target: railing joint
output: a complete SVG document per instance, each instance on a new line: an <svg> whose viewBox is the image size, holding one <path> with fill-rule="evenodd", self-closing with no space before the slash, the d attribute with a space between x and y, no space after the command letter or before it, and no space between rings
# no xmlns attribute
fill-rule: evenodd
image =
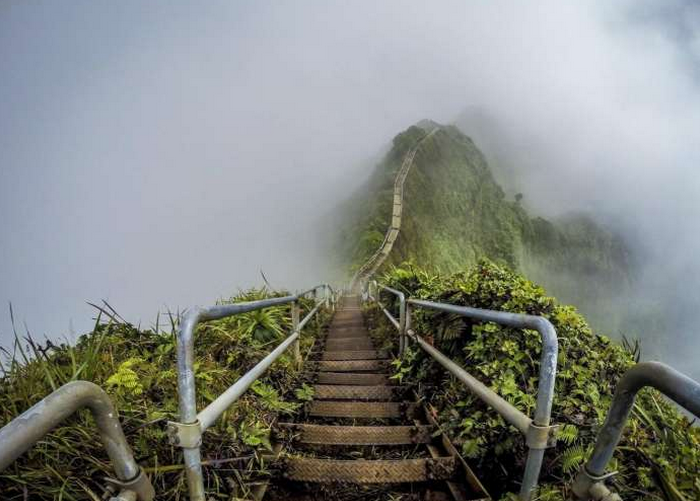
<svg viewBox="0 0 700 501"><path fill-rule="evenodd" d="M532 422L531 422L525 435L527 446L531 449L544 449L551 448L556 446L556 441L559 425L539 426Z"/></svg>
<svg viewBox="0 0 700 501"><path fill-rule="evenodd" d="M137 501L152 501L155 497L155 491L150 481L141 468L138 475L134 478L128 481L117 479L110 477L105 477L105 482L113 488L114 490L119 492L118 496L112 499L125 499L125 493L133 493Z"/></svg>
<svg viewBox="0 0 700 501"><path fill-rule="evenodd" d="M167 433L170 443L173 445L189 449L200 447L202 440L202 431L201 424L198 419L195 423L181 423L171 421L167 423Z"/></svg>

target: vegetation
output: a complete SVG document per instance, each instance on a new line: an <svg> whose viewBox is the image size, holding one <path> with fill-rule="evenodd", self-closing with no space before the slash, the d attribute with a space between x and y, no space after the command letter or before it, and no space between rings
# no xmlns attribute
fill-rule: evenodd
<svg viewBox="0 0 700 501"><path fill-rule="evenodd" d="M422 142L405 183L404 206L401 231L385 266L397 265L406 261L413 261L434 272L452 273L474 265L482 256L517 270L543 283L559 297L578 306L593 320L596 326L610 332L619 331L622 320L616 300L628 290L633 261L622 239L581 214L572 214L553 221L530 215L521 195L510 201L496 181L484 157L472 140L453 126L439 126L438 132ZM394 178L408 150L438 124L424 121L395 136L392 147L366 184L346 203L339 208L342 223L336 246L336 254L341 257L341 266L353 270L366 260L380 245L390 221Z"/></svg>
<svg viewBox="0 0 700 501"><path fill-rule="evenodd" d="M592 332L585 320L573 307L560 304L540 287L505 267L482 259L470 270L450 275L431 273L410 264L395 267L385 273L382 282L416 298L497 310L546 316L557 329L560 347L552 421L561 425L557 447L546 452L539 500L564 500L572 477L588 456L610 404L615 383L638 355L638 346L622 346ZM645 390L640 395L609 470L620 472L611 482L625 500L653 500L686 501L700 499L700 431L655 391ZM418 348L413 346L400 358L394 361L395 377L409 383L437 383L422 396L436 408L436 417L484 478L492 494L508 499L518 488L516 483L522 475L526 453L522 437L493 411L469 393ZM503 327L490 323L474 323L460 316L417 309L412 312L412 328L527 415L532 415L538 381L540 342L537 332ZM375 336L387 346L395 341L395 330L377 308L367 311ZM389 294L384 301L395 301ZM398 304L389 303L396 311Z"/></svg>
<svg viewBox="0 0 700 501"><path fill-rule="evenodd" d="M182 500L187 492L180 449L169 445L166 435L166 421L177 420L175 337L177 318L170 318L168 328L139 329L105 309L99 317L92 332L81 337L75 345L46 343L41 346L30 338L18 340L0 376L0 427L61 385L79 379L95 382L108 392L118 409L123 428L137 460L151 477L160 500ZM247 496L247 488L267 475L267 466L263 454L270 449L270 428L278 416L293 413L314 389L301 385L301 377L287 352L205 435L202 449L208 494L213 500ZM110 462L101 446L89 413L83 410L51 433L0 475L0 490L3 500L100 500L103 493L103 477L113 475ZM261 359L288 334L291 324L289 306L278 306L203 324L198 327L195 353L198 400L198 408L203 408ZM325 319L321 318L307 326L301 339L302 350L308 350ZM255 300L279 294L262 289L242 293L221 303ZM304 311L308 312L312 303L303 301Z"/></svg>

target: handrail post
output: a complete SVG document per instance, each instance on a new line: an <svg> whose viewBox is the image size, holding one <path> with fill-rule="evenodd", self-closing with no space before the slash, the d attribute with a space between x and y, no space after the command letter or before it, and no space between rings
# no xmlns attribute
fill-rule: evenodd
<svg viewBox="0 0 700 501"><path fill-rule="evenodd" d="M297 299L291 303L291 312L292 328L292 332L297 332L299 327L300 313L300 309L299 304ZM294 363L298 370L301 366L302 361L301 357L299 337L293 342L292 348Z"/></svg>
<svg viewBox="0 0 700 501"><path fill-rule="evenodd" d="M406 304L405 295L401 293L399 296L400 302L400 308L399 321L400 325L399 334L399 355L402 356L406 346Z"/></svg>
<svg viewBox="0 0 700 501"><path fill-rule="evenodd" d="M660 362L650 361L639 363L627 370L617 384L611 405L604 423L598 435L594 449L588 462L580 469L572 485L572 490L577 499L586 500L592 498L609 501L620 500L619 496L611 492L604 484L605 479L611 475L604 472L620 439L638 392L647 385L653 387L696 416L700 416L700 383Z"/></svg>
<svg viewBox="0 0 700 501"><path fill-rule="evenodd" d="M409 333L411 327L411 308L409 302L404 302L405 309L404 312L404 333L403 331L404 337L404 344L403 348L404 352L408 346L408 342L410 338Z"/></svg>
<svg viewBox="0 0 700 501"><path fill-rule="evenodd" d="M67 418L82 408L89 409L93 417L105 450L112 463L117 479L107 478L108 483L121 491L119 495L128 496L139 501L150 501L156 496L151 482L136 462L122 429L117 412L110 398L99 386L87 381L72 381L57 389L0 429L0 472Z"/></svg>

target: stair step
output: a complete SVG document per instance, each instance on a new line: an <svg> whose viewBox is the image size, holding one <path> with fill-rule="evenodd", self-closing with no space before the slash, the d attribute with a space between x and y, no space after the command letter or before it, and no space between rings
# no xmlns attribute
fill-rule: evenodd
<svg viewBox="0 0 700 501"><path fill-rule="evenodd" d="M302 443L324 445L387 445L426 444L431 442L434 427L429 425L413 426L347 426L281 423L280 427L291 429L300 433L298 440Z"/></svg>
<svg viewBox="0 0 700 501"><path fill-rule="evenodd" d="M326 360L324 361L317 362L319 371L324 372L345 372L368 371L373 371L386 370L389 362L381 360L360 360L330 361Z"/></svg>
<svg viewBox="0 0 700 501"><path fill-rule="evenodd" d="M309 415L313 416L322 417L355 418L398 418L416 415L416 404L407 402L359 402L337 401L312 401L309 405Z"/></svg>
<svg viewBox="0 0 700 501"><path fill-rule="evenodd" d="M369 338L368 332L364 328L356 327L331 327L327 339L344 338Z"/></svg>
<svg viewBox="0 0 700 501"><path fill-rule="evenodd" d="M451 478L455 470L455 463L454 458L446 457L433 459L379 460L334 460L299 458L291 458L286 460L286 466L285 477L291 480L318 483L333 483L376 484L420 482L432 480L442 480Z"/></svg>
<svg viewBox="0 0 700 501"><path fill-rule="evenodd" d="M324 344L325 350L330 351L355 350L374 350L374 345L369 338L361 338L347 338L327 339Z"/></svg>
<svg viewBox="0 0 700 501"><path fill-rule="evenodd" d="M326 400L393 400L405 392L405 387L393 386L371 385L326 385L320 384L314 386L315 393L313 399Z"/></svg>
<svg viewBox="0 0 700 501"><path fill-rule="evenodd" d="M351 351L325 351L322 355L322 360L333 361L356 360L385 360L386 356L385 354L376 350L355 350Z"/></svg>
<svg viewBox="0 0 700 501"><path fill-rule="evenodd" d="M389 379L386 375L381 374L361 373L339 372L319 372L317 382L320 384L356 385L387 385L391 384L393 380Z"/></svg>

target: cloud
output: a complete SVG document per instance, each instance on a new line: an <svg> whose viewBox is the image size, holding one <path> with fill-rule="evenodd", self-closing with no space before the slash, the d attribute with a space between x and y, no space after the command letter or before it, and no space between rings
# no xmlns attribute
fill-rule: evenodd
<svg viewBox="0 0 700 501"><path fill-rule="evenodd" d="M276 286L299 287L322 280L327 273L315 230L318 217L360 184L365 170L357 169L399 131L423 117L449 123L467 106L479 106L498 119L520 143L519 168L526 172L521 189L547 215L571 209L593 209L643 233L650 255L665 256L677 274L697 269L698 237L691 227L698 215L698 145L699 122L697 7L685 2L505 2L396 2L209 2L206 7L170 2L121 2L107 6L82 1L58 7L50 2L9 2L0 7L0 142L1 277L0 298L11 301L35 332L59 336L72 318L77 332L88 328L90 312L83 300L107 297L126 318L148 322L159 308L204 303L259 281L260 267Z"/></svg>

